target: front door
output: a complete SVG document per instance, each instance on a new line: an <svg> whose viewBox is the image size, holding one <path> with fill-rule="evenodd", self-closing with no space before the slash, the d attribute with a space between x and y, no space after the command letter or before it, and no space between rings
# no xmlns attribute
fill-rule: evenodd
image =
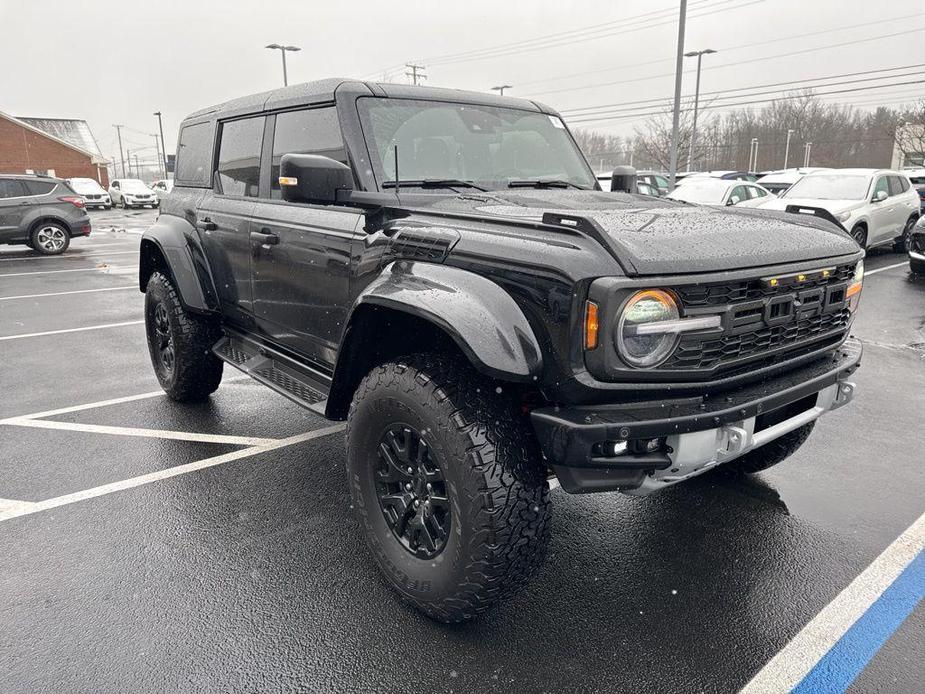
<svg viewBox="0 0 925 694"><path fill-rule="evenodd" d="M895 216L895 209L896 198L890 197L890 193L888 175L878 176L871 194L871 212L870 216L871 220L870 228L868 232L868 246L873 245L892 238L897 235ZM888 197L878 203L875 198L879 191L885 192Z"/></svg>
<svg viewBox="0 0 925 694"><path fill-rule="evenodd" d="M22 182L16 179L6 179L0 178L0 243L6 242L17 236L22 236L18 233L22 219L27 208L28 194Z"/></svg>
<svg viewBox="0 0 925 694"><path fill-rule="evenodd" d="M282 200L278 181L280 157L288 153L317 154L348 163L335 108L331 105L270 115L267 128L270 165L268 194L257 203L251 237L254 312L259 327L270 340L311 360L323 369L333 368L348 312L351 245L361 229L363 217L356 208L287 203Z"/></svg>

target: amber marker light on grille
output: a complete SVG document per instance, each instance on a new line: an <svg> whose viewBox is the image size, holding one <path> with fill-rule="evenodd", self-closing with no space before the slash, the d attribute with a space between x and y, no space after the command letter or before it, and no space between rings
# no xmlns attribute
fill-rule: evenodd
<svg viewBox="0 0 925 694"><path fill-rule="evenodd" d="M599 324L598 317L598 305L594 302L587 300L585 310L584 339L585 349L591 350L595 349L598 345Z"/></svg>
<svg viewBox="0 0 925 694"><path fill-rule="evenodd" d="M298 185L298 179L295 177L286 177L280 176L278 179L279 184L282 186L293 186Z"/></svg>

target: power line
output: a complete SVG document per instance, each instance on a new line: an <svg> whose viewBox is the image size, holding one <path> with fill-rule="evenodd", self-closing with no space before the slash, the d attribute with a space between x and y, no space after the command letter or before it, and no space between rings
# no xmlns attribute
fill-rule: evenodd
<svg viewBox="0 0 925 694"><path fill-rule="evenodd" d="M913 14L833 28L824 30L792 35L756 42L752 42L720 48L719 51L726 53L746 48L751 49L758 46L785 41L816 36L859 28L868 28L874 25L921 17L921 12ZM543 84L550 82L593 74L597 74L606 72L623 71L628 68L644 66L659 63L673 62L674 58L664 58L656 60L651 60L630 64L622 64L618 67L609 67L557 76L536 80L519 81L521 85Z"/></svg>
<svg viewBox="0 0 925 694"><path fill-rule="evenodd" d="M706 71L741 66L747 64L785 57L789 57L824 50L843 47L925 31L925 27L913 29L823 46L812 47L804 49L767 56L758 57L731 63L713 64L702 69ZM663 73L656 75L652 75L630 79L608 82L600 82L592 84L533 93L529 96L574 91L646 81L666 77L673 77L675 73ZM692 73L694 70L689 70L685 73Z"/></svg>
<svg viewBox="0 0 925 694"><path fill-rule="evenodd" d="M752 93L720 96L734 92L749 91L769 87L791 87L812 82L826 81L856 75L869 74L877 70L831 76L812 78L790 82L780 82L706 93L700 96L714 96L713 102L780 93L782 89L774 89L766 91L756 91ZM586 107L580 110L561 112L563 116L588 116L606 114L611 114L623 111L628 112L638 111L642 108L649 108L660 103L667 103L667 98L654 99L593 107ZM920 75L925 73L920 70L904 73L838 81L825 84L805 85L804 89L823 88L868 82L887 79L895 79ZM892 71L920 67L925 67L925 63L911 66L884 69L880 71ZM593 112L588 109L598 109Z"/></svg>
<svg viewBox="0 0 925 694"><path fill-rule="evenodd" d="M405 72L406 76L411 77L413 85L418 85L419 81L428 78L422 71L426 69L425 66L411 63L406 63L405 67L409 68L411 72Z"/></svg>

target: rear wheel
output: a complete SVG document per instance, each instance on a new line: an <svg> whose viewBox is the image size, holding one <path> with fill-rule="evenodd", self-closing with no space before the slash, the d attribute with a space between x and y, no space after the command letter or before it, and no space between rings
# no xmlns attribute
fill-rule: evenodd
<svg viewBox="0 0 925 694"><path fill-rule="evenodd" d="M66 251L69 246L70 240L70 235L67 229L61 224L54 222L42 222L35 227L30 236L30 247L34 250L44 255L57 255Z"/></svg>
<svg viewBox="0 0 925 694"><path fill-rule="evenodd" d="M868 233L866 227L858 223L851 231L851 235L862 249L866 249L867 245L867 239Z"/></svg>
<svg viewBox="0 0 925 694"><path fill-rule="evenodd" d="M901 236L894 241L893 246L893 252L903 253L907 252L911 247L911 237L912 231L918 221L918 217L912 215L907 221Z"/></svg>
<svg viewBox="0 0 925 694"><path fill-rule="evenodd" d="M537 445L525 418L497 385L477 374L465 360L447 355L418 355L377 367L361 382L354 397L347 423L347 468L352 497L372 553L388 584L407 602L438 621L457 622L472 618L525 585L544 559L549 533L548 486Z"/></svg>
<svg viewBox="0 0 925 694"><path fill-rule="evenodd" d="M148 281L145 300L145 317L147 340L152 364L161 386L172 399L182 402L203 400L218 388L222 377L223 362L211 352L211 348L221 335L217 324L203 317L188 313L183 307L176 290L165 275L156 271Z"/></svg>
<svg viewBox="0 0 925 694"><path fill-rule="evenodd" d="M798 428L758 448L748 452L723 466L729 470L751 474L765 470L783 461L798 449L807 439L813 430L815 422L813 421Z"/></svg>

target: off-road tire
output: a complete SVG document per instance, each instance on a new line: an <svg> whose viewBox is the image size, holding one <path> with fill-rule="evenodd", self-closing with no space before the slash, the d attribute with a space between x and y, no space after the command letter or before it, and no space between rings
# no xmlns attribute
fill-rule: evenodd
<svg viewBox="0 0 925 694"><path fill-rule="evenodd" d="M751 474L765 470L783 461L793 453L807 440L814 428L815 420L758 448L748 452L723 466L730 471Z"/></svg>
<svg viewBox="0 0 925 694"><path fill-rule="evenodd" d="M145 299L145 324L149 352L154 370L161 386L170 398L179 402L192 402L204 400L218 388L222 378L223 362L211 352L211 348L221 336L218 324L204 317L188 313L183 307L176 290L170 280L161 272L154 272L148 281ZM160 341L165 333L169 339L172 352L172 366L166 364ZM166 329L158 333L158 325L166 319ZM158 306L163 306L163 312L159 312Z"/></svg>
<svg viewBox="0 0 925 694"><path fill-rule="evenodd" d="M48 221L44 221L35 225L29 236L30 247L36 252L42 255L52 256L63 254L69 247L71 239L69 231L60 223Z"/></svg>
<svg viewBox="0 0 925 694"><path fill-rule="evenodd" d="M524 586L544 561L550 533L549 489L538 446L526 418L499 384L479 375L465 360L451 355L421 354L375 367L360 383L350 407L347 424L347 469L352 499L372 553L387 582L405 602L441 622L460 622L478 615ZM390 527L381 508L374 474L379 465L379 445L386 430L397 422L417 428L445 478L446 495L451 511L446 543L437 555L424 560L405 547Z"/></svg>

